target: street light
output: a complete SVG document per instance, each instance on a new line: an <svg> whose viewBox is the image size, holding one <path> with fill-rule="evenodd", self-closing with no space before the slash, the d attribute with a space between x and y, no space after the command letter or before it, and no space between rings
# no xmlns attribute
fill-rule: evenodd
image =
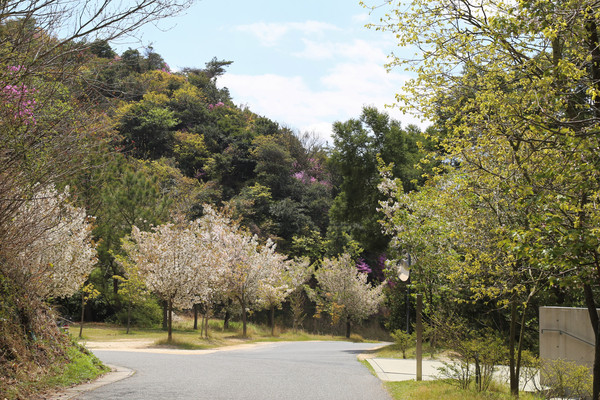
<svg viewBox="0 0 600 400"><path fill-rule="evenodd" d="M422 321L421 317L422 311L422 294L417 294L416 297L417 301L416 314L416 331L417 335L416 342L416 380L421 382L422 378ZM406 258L402 259L399 263L398 268L398 276L401 281L406 282L409 280L412 261L410 254L407 254ZM407 284L406 309L406 318L407 334L409 334L410 318L409 300L410 298L409 286Z"/></svg>

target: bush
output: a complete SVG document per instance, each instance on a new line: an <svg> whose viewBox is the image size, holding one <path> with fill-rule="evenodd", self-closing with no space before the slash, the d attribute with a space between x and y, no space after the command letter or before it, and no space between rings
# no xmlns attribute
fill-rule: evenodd
<svg viewBox="0 0 600 400"><path fill-rule="evenodd" d="M396 345L402 352L404 360L406 358L406 352L409 347L415 342L415 334L409 334L400 329L397 329L390 334L394 340Z"/></svg>
<svg viewBox="0 0 600 400"><path fill-rule="evenodd" d="M487 332L478 337L458 339L453 342L452 350L455 351L451 362L444 362L444 366L440 368L440 373L458 384L461 388L466 389L474 382L476 391L487 391L491 385L493 376L496 366L506 361L507 355L507 350L504 346L501 340L491 333Z"/></svg>
<svg viewBox="0 0 600 400"><path fill-rule="evenodd" d="M542 384L550 389L543 390L547 399L554 398L571 398L590 399L592 396L592 375L591 370L587 366L579 365L573 362L562 360L543 360L541 364L541 370Z"/></svg>
<svg viewBox="0 0 600 400"><path fill-rule="evenodd" d="M155 326L161 323L162 319L162 309L154 299L133 306L131 310L131 325L137 327L146 328ZM114 322L125 326L127 323L127 308L125 307L114 315Z"/></svg>

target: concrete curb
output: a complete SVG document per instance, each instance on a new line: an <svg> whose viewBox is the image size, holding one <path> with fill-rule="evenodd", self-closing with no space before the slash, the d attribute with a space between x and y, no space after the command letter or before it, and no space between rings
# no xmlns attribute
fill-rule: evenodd
<svg viewBox="0 0 600 400"><path fill-rule="evenodd" d="M45 398L49 400L63 400L72 399L84 392L94 390L102 386L109 384L128 378L133 375L136 371L123 367L106 364L112 370L93 381L71 387L61 392L53 394Z"/></svg>

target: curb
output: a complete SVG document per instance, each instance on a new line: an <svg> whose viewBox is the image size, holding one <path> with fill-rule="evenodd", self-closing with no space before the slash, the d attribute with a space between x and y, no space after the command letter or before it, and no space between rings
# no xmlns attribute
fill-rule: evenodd
<svg viewBox="0 0 600 400"><path fill-rule="evenodd" d="M136 371L123 367L106 364L111 370L93 381L85 383L65 389L65 390L59 393L55 393L48 397L45 398L48 400L63 400L72 399L84 392L94 390L102 386L109 384L131 377Z"/></svg>

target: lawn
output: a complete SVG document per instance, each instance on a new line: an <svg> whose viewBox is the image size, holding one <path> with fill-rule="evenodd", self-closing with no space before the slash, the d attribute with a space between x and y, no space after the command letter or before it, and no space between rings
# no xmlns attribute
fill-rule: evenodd
<svg viewBox="0 0 600 400"><path fill-rule="evenodd" d="M515 399L510 394L507 387L496 387L489 391L483 392L477 392L473 390L464 390L444 380L437 380L433 381L421 381L385 382L385 386L394 400L429 400L433 399L456 400L504 400ZM541 398L531 393L520 393L519 399L524 400L538 400Z"/></svg>
<svg viewBox="0 0 600 400"><path fill-rule="evenodd" d="M418 382L413 380L398 382L384 382L384 385L394 400L428 400L433 399L456 400L486 400L491 399L504 400L515 399L509 394L509 389L507 385L494 384L489 391L483 392L478 392L474 390L466 390L462 389L449 380L440 379L432 381L422 381ZM369 357L384 358L394 358L403 359L403 354L399 347L395 344L391 344L380 348L370 352ZM424 348L423 355L423 359L448 359L448 351L438 349L433 352L433 357L430 349ZM521 392L518 399L525 400L538 400L544 397L531 393L525 393ZM415 346L406 350L407 358L415 358ZM376 373L365 360L363 363L374 375Z"/></svg>
<svg viewBox="0 0 600 400"><path fill-rule="evenodd" d="M200 330L193 330L193 320L189 318L184 318L173 324L173 342L167 342L167 332L159 328L133 328L128 335L124 326L99 323L88 323L84 325L83 338L78 341L83 344L90 342L138 342L140 346L155 347L167 347L185 349L206 349L248 343L271 341L296 341L319 340L348 340L343 337L328 335L310 334L300 330L296 331L275 329L275 336L271 336L271 331L269 327L252 324L247 325L247 337L243 338L241 333L242 329L241 322L230 322L230 328L225 330L222 320L209 320L209 339L200 337ZM359 342L372 342L373 340L366 339L358 334L353 334L349 340ZM71 335L76 338L79 333L79 326L75 324L69 328Z"/></svg>

